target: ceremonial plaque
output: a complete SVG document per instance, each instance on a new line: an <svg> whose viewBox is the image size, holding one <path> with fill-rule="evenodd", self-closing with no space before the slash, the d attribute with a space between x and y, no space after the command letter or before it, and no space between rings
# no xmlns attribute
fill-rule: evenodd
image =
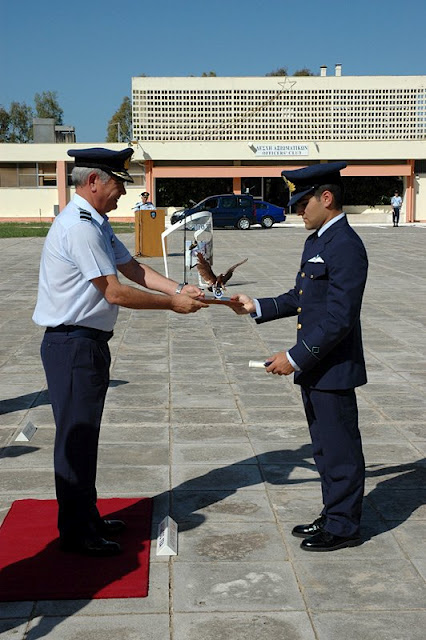
<svg viewBox="0 0 426 640"><path fill-rule="evenodd" d="M219 298L215 297L209 297L207 296L201 300L207 304L216 304L228 306L232 308L233 307L237 308L242 307L244 306L242 302L234 300L231 300L231 298L223 296Z"/></svg>

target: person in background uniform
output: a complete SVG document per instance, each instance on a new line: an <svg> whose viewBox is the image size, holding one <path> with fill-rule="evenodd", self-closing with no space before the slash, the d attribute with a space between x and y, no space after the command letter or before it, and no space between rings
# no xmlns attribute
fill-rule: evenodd
<svg viewBox="0 0 426 640"><path fill-rule="evenodd" d="M77 191L72 200L56 218L45 240L41 258L37 304L33 316L34 323L47 327L40 347L56 426L54 457L56 493L59 507L58 525L61 549L94 556L112 556L122 551L119 544L107 538L125 529L125 523L117 520L102 520L96 506L96 474L99 430L109 379L110 355L108 341L112 336L119 308L169 310L184 314L195 312L208 305L196 299L201 293L197 286L180 284L161 275L146 265L138 263L115 235L106 214L117 207L118 199L126 192L125 183L133 181L127 170L133 150L112 151L100 148L67 151L76 160L71 176ZM118 271L135 283L158 294L120 283L117 275Z"/></svg>
<svg viewBox="0 0 426 640"><path fill-rule="evenodd" d="M234 310L238 313L249 313L260 323L290 316L298 316L296 345L269 358L265 365L267 372L280 375L289 375L295 371L295 382L301 386L302 397L313 446L313 455L321 480L323 508L319 517L312 523L294 526L293 536L304 538L301 544L302 549L308 551L330 551L360 544L360 524L365 478L365 467L358 421L357 403L354 388L367 382L361 334L360 313L368 266L367 255L362 241L350 226L342 210L343 194L340 172L347 164L339 162L312 166L297 170L281 172L291 194L289 205L295 205L298 215L302 216L306 229L315 231L306 241L295 286L292 290L274 298L251 299L246 294L237 294L231 297L243 303L245 307Z"/></svg>
<svg viewBox="0 0 426 640"><path fill-rule="evenodd" d="M398 227L399 224L400 210L402 206L402 199L397 190L395 190L394 195L391 199L392 212L393 224L394 227Z"/></svg>
<svg viewBox="0 0 426 640"><path fill-rule="evenodd" d="M155 209L155 207L153 203L148 200L149 196L149 192L143 192L139 195L142 197L142 201L138 202L133 209L133 210L137 211L144 210L148 210Z"/></svg>

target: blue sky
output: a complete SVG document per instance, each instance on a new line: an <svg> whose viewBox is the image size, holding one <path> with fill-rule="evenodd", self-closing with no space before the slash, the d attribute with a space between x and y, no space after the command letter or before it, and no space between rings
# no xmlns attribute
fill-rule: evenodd
<svg viewBox="0 0 426 640"><path fill-rule="evenodd" d="M290 74L305 66L317 74L322 63L334 74L334 63L342 63L342 75L426 75L426 0L356 0L330 0L326 3L313 0L290 1L284 0L170 0L74 1L69 3L47 0L40 3L0 0L0 104L7 108L12 100L32 104L35 92L56 91L64 113L64 123L75 126L78 142L101 142L105 140L107 123L125 96L131 94L131 77L144 73L150 76L198 76L213 69L219 76L260 76L285 65Z"/></svg>

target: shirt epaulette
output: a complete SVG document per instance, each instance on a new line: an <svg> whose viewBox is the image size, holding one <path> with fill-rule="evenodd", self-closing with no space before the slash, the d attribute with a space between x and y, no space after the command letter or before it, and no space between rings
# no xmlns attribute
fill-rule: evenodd
<svg viewBox="0 0 426 640"><path fill-rule="evenodd" d="M80 209L80 218L81 220L85 220L90 222L92 219L92 217L91 213L83 209Z"/></svg>

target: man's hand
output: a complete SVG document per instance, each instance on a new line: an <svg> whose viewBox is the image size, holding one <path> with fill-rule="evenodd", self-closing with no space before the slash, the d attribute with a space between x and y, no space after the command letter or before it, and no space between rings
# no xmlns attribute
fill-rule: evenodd
<svg viewBox="0 0 426 640"><path fill-rule="evenodd" d="M244 306L232 307L235 312L240 315L248 314L256 311L256 307L254 301L248 296L244 294L233 294L230 299L233 301L241 302Z"/></svg>
<svg viewBox="0 0 426 640"><path fill-rule="evenodd" d="M201 300L197 300L193 298L188 295L181 292L181 293L171 296L171 310L177 313L183 314L194 313L202 308L206 308L209 306Z"/></svg>
<svg viewBox="0 0 426 640"><path fill-rule="evenodd" d="M204 298L204 293L200 288L195 285L189 284L187 284L182 288L181 293L182 295L182 293L189 296L194 299L196 298L200 299Z"/></svg>
<svg viewBox="0 0 426 640"><path fill-rule="evenodd" d="M288 360L287 356L285 352L280 352L275 355L271 357L266 358L266 361L270 363L268 367L266 367L266 372L281 375L289 375L295 371L295 370Z"/></svg>

